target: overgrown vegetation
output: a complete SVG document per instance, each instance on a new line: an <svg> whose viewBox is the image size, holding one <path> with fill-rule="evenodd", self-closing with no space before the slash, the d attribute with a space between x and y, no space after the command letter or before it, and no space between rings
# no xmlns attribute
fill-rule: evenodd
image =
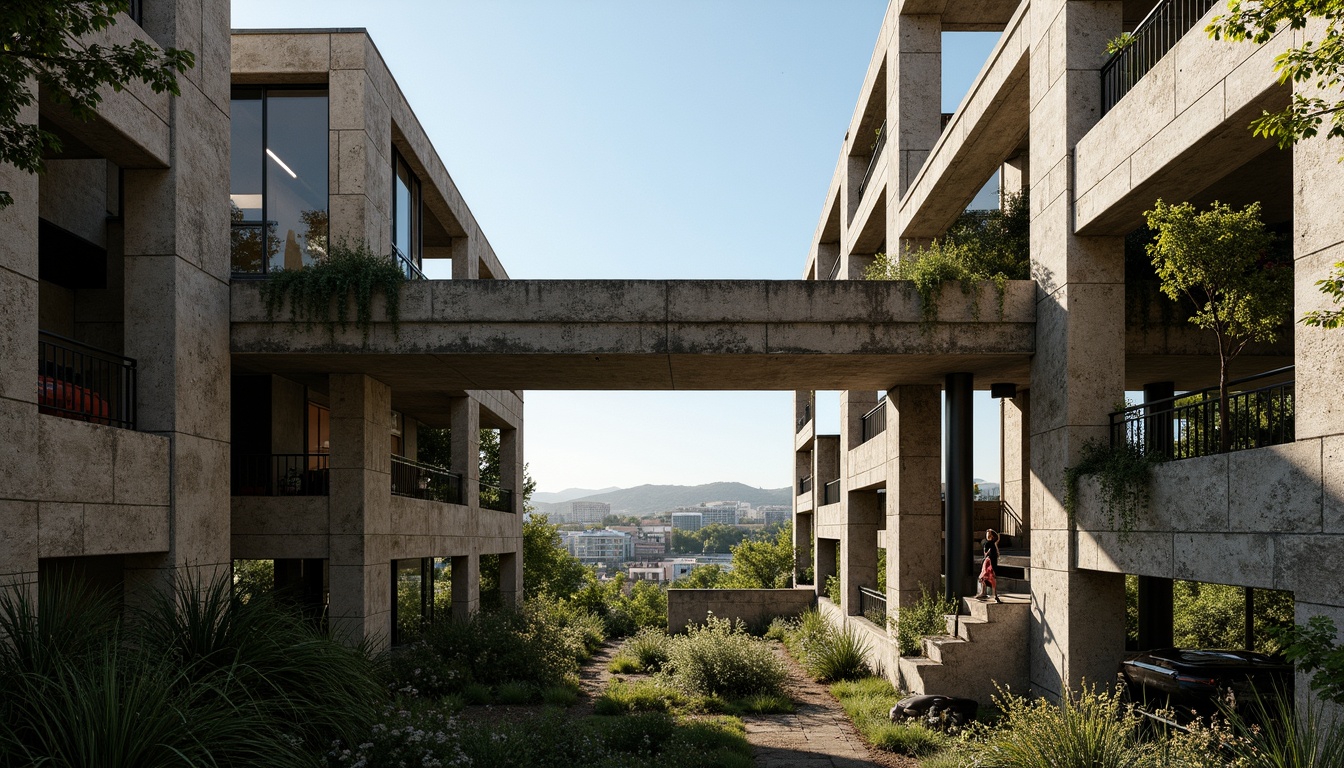
<svg viewBox="0 0 1344 768"><path fill-rule="evenodd" d="M1336 305L1344 304L1344 261L1334 264L1335 270L1328 278L1316 281L1315 285ZM1335 329L1344 324L1344 309L1312 310L1304 314L1302 321L1305 325L1330 329Z"/></svg>
<svg viewBox="0 0 1344 768"><path fill-rule="evenodd" d="M672 638L659 628L648 627L640 630L625 642L617 656L613 658L611 668L613 672L633 672L652 673L660 671L668 661Z"/></svg>
<svg viewBox="0 0 1344 768"><path fill-rule="evenodd" d="M922 653L922 642L925 637L946 634L946 616L956 614L959 609L955 600L939 595L931 594L926 585L921 585L921 598L913 605L900 609L887 620L896 629L898 653L903 656L914 656Z"/></svg>
<svg viewBox="0 0 1344 768"><path fill-rule="evenodd" d="M386 315L395 333L399 331L399 297L406 276L393 258L372 252L367 245L340 240L332 244L326 258L296 270L274 270L261 286L269 320L273 318L288 301L291 320L303 320L309 329L316 322L324 323L333 339L337 328L344 330L349 326L349 301L353 299L356 311L354 323L363 332L363 341L367 344L373 321L372 306L374 290L380 290L385 299Z"/></svg>
<svg viewBox="0 0 1344 768"><path fill-rule="evenodd" d="M702 565L692 570L688 577L672 584L672 588L768 589L787 588L791 586L795 563L791 524L784 524L759 538L747 538L728 548L733 557L731 570L726 570L717 565ZM712 524L708 529L720 524Z"/></svg>
<svg viewBox="0 0 1344 768"><path fill-rule="evenodd" d="M710 615L704 624L689 627L685 635L673 638L664 667L679 687L694 694L739 698L757 694L781 695L788 670L768 642L750 635L742 623Z"/></svg>
<svg viewBox="0 0 1344 768"><path fill-rule="evenodd" d="M1336 642L1337 632L1334 620L1324 616L1314 616L1304 625L1296 626L1281 633L1279 640L1286 642L1285 654L1302 672L1312 674L1310 685L1322 698L1337 705L1344 706L1344 645Z"/></svg>
<svg viewBox="0 0 1344 768"><path fill-rule="evenodd" d="M945 735L919 725L900 724L890 721L889 712L901 697L886 678L873 676L851 681L838 682L831 686L831 692L839 701L855 727L866 740L878 749L912 757L922 757L941 751L950 742Z"/></svg>
<svg viewBox="0 0 1344 768"><path fill-rule="evenodd" d="M969 211L961 215L948 230L943 238L907 254L878 254L864 275L867 280L911 280L922 300L922 311L925 322L936 321L938 313L938 299L944 284L954 281L961 283L963 293L969 295L978 281L993 281L998 292L1001 316L1007 280L1029 279L1030 274L1029 231L1030 221L1028 200L1025 193L1006 196L1003 209L988 211Z"/></svg>
<svg viewBox="0 0 1344 768"><path fill-rule="evenodd" d="M1078 461L1066 469L1065 509L1072 521L1076 516L1078 501L1078 481L1084 476L1097 476L1101 503L1110 524L1123 538L1134 531L1140 514L1149 507L1152 466L1160 462L1158 458L1127 442L1115 447L1097 440L1088 440L1082 447Z"/></svg>
<svg viewBox="0 0 1344 768"><path fill-rule="evenodd" d="M871 674L865 657L869 650L868 642L852 628L836 629L815 609L809 609L793 620L775 619L766 636L781 639L788 650L803 666L812 677L822 682L829 682L857 679Z"/></svg>
<svg viewBox="0 0 1344 768"><path fill-rule="evenodd" d="M1004 691L994 700L1003 714L1002 719L977 750L986 764L1007 768L1055 768L1059 766L1086 766L1090 768L1140 768L1151 764L1150 750L1140 739L1140 719L1121 702L1119 693L1087 688L1077 694L1065 693L1058 705L1043 699L1026 699Z"/></svg>

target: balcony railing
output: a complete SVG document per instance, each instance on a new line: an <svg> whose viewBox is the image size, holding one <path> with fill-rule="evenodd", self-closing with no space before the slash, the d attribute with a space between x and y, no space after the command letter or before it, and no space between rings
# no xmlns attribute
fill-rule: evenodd
<svg viewBox="0 0 1344 768"><path fill-rule="evenodd" d="M329 454L241 454L233 457L232 478L232 496L327 496L330 488Z"/></svg>
<svg viewBox="0 0 1344 768"><path fill-rule="evenodd" d="M416 263L408 256L402 253L400 249L394 244L392 247L392 251L397 262L407 280L422 280L426 279L425 275Z"/></svg>
<svg viewBox="0 0 1344 768"><path fill-rule="evenodd" d="M1234 451L1287 443L1295 440L1294 417L1294 382L1291 378L1293 367L1288 367L1229 382L1228 421L1226 427L1221 423L1219 389L1213 387L1130 407L1111 414L1111 447L1128 444L1149 454L1167 459L1181 459L1223 453L1223 432L1228 432L1228 450Z"/></svg>
<svg viewBox="0 0 1344 768"><path fill-rule="evenodd" d="M857 194L858 199L862 199L863 195L877 162L885 146L886 139L885 120L878 130L876 140L871 149L871 153L870 160L864 175L859 185Z"/></svg>
<svg viewBox="0 0 1344 768"><path fill-rule="evenodd" d="M391 455L391 494L401 496L457 504L463 504L463 487L461 475L431 464L420 463L397 455Z"/></svg>
<svg viewBox="0 0 1344 768"><path fill-rule="evenodd" d="M515 512L514 504L513 491L482 482L479 487L480 508L510 513Z"/></svg>
<svg viewBox="0 0 1344 768"><path fill-rule="evenodd" d="M1102 114L1106 113L1174 47L1219 0L1161 0L1131 34L1133 40L1127 47L1113 55L1101 68Z"/></svg>
<svg viewBox="0 0 1344 768"><path fill-rule="evenodd" d="M802 495L811 491L813 486L812 475L809 474L798 479L798 495Z"/></svg>
<svg viewBox="0 0 1344 768"><path fill-rule="evenodd" d="M136 428L136 360L99 349L77 341L46 332L39 332L38 351L38 403L40 412L72 419L130 429Z"/></svg>
<svg viewBox="0 0 1344 768"><path fill-rule="evenodd" d="M823 488L822 506L840 502L840 481L836 480L826 483Z"/></svg>
<svg viewBox="0 0 1344 768"><path fill-rule="evenodd" d="M796 426L796 432L800 432L812 419L812 408L810 403L804 406L803 414L797 419Z"/></svg>
<svg viewBox="0 0 1344 768"><path fill-rule="evenodd" d="M886 404L885 399L862 417L861 426L861 443L866 442L885 431L886 425Z"/></svg>
<svg viewBox="0 0 1344 768"><path fill-rule="evenodd" d="M874 589L866 587L859 587L859 601L860 613L871 622L883 628L887 627L887 600L885 594Z"/></svg>

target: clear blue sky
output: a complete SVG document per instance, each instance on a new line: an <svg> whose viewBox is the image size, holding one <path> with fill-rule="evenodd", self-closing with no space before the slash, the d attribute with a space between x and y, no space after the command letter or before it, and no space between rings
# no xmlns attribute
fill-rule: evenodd
<svg viewBox="0 0 1344 768"><path fill-rule="evenodd" d="M502 261L514 278L798 278L885 11L886 1L684 0L669 2L588 1L314 2L233 0L233 27L366 27ZM735 480L767 488L792 482L792 393L527 392L524 451L540 490ZM945 34L943 110L953 111L987 57L997 34ZM978 399L976 476L997 480L999 473L995 403ZM822 431L839 431L833 406L818 414Z"/></svg>

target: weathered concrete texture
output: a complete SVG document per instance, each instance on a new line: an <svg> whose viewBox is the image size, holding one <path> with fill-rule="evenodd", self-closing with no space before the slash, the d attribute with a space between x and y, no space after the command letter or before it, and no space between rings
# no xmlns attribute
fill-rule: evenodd
<svg viewBox="0 0 1344 768"><path fill-rule="evenodd" d="M385 322L376 323L366 347L355 327L330 338L326 328L268 319L258 285L233 285L233 348L237 362L251 370L285 373L308 371L373 371L397 390L422 390L429 375L439 388L574 389L591 388L666 389L884 389L895 383L930 383L954 367L1001 380L1024 380L1026 355L1031 353L1034 287L1028 282L1009 282L1001 316L997 293L989 286L969 298L950 285L940 301L939 321L931 327L922 324L920 301L911 284L895 282L719 281L424 281L403 286L400 335Z"/></svg>
<svg viewBox="0 0 1344 768"><path fill-rule="evenodd" d="M962 615L946 616L947 634L924 639L922 656L898 658L890 676L899 688L913 693L961 696L974 699L983 706L989 706L1001 686L1022 695L1028 688L1030 605L1026 595L1006 595L1001 603L984 603L971 599L963 599Z"/></svg>
<svg viewBox="0 0 1344 768"><path fill-rule="evenodd" d="M792 589L668 589L668 631L681 632L691 625L703 623L708 615L742 621L752 628L764 628L774 617L793 617L816 604L816 596L811 588Z"/></svg>

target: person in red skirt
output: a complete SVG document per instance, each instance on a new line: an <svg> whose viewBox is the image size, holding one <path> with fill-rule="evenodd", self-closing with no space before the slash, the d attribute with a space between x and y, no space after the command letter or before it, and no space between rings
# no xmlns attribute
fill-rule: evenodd
<svg viewBox="0 0 1344 768"><path fill-rule="evenodd" d="M981 572L978 581L978 592L975 596L977 600L988 601L988 590L993 590L995 603L1002 603L997 588L996 571L999 552L998 548L999 534L992 529L988 529L982 546L984 554Z"/></svg>

